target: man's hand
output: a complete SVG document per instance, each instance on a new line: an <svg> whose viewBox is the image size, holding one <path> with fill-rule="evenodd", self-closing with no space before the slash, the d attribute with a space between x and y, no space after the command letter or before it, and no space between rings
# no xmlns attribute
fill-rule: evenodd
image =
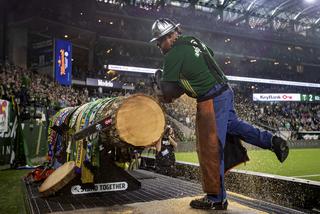
<svg viewBox="0 0 320 214"><path fill-rule="evenodd" d="M158 96L163 96L163 93L160 88L157 84L153 84L153 89L154 93Z"/></svg>
<svg viewBox="0 0 320 214"><path fill-rule="evenodd" d="M184 92L182 88L180 88L177 82L172 82L162 81L162 72L160 69L155 72L155 73L153 81L153 90L157 96L160 102L170 103L174 101L173 100L181 96Z"/></svg>
<svg viewBox="0 0 320 214"><path fill-rule="evenodd" d="M158 98L160 102L164 102L163 93L160 87L160 81L162 76L162 72L160 69L156 71L152 79L152 88L154 93Z"/></svg>
<svg viewBox="0 0 320 214"><path fill-rule="evenodd" d="M163 93L159 87L155 84L153 84L153 89L154 93L157 97L160 103L161 102L165 102L165 101Z"/></svg>
<svg viewBox="0 0 320 214"><path fill-rule="evenodd" d="M165 103L169 103L173 102L173 99L169 97L166 97L163 93L161 89L154 89L155 94L157 97L159 102Z"/></svg>
<svg viewBox="0 0 320 214"><path fill-rule="evenodd" d="M155 73L154 76L155 74L155 82L159 89L160 89L160 84L162 77L162 72L163 74L162 70L158 69Z"/></svg>

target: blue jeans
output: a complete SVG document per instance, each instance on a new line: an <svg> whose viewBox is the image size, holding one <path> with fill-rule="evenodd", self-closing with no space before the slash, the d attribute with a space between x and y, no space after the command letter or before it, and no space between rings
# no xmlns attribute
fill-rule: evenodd
<svg viewBox="0 0 320 214"><path fill-rule="evenodd" d="M226 138L226 133L233 135L238 135L247 143L266 149L271 149L271 143L272 135L270 132L258 129L254 127L246 122L239 119L235 111L234 106L234 92L230 89L228 89L220 95L214 98L213 98L215 114L216 119L216 123L220 145L220 172L221 186L219 195L210 195L209 199L216 201L223 201L226 197L226 192L224 186L224 149ZM218 90L221 86L216 84L207 94L213 93Z"/></svg>

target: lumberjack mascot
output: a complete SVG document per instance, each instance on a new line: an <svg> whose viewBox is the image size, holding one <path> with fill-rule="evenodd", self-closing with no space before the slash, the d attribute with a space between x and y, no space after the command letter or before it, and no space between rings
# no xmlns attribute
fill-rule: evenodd
<svg viewBox="0 0 320 214"><path fill-rule="evenodd" d="M286 141L279 137L271 135L273 133L258 129L238 118L233 105L233 97L234 95L222 70L215 61L213 51L200 40L192 36L184 36L181 32L180 25L167 18L162 18L155 21L152 27L152 33L153 39L149 42L155 42L164 56L164 60L163 73L159 70L155 75L157 83L154 88L160 101L165 102L171 102L185 93L189 96L197 99L196 129L197 141L197 150L202 178L202 184L203 190L206 194L203 198L192 200L190 206L197 209L207 209L226 210L228 205L226 198L226 192L224 186L224 177L225 171L242 162L248 161L246 150L241 144L239 139L265 149L269 149L275 153L281 163L288 157L288 147Z"/></svg>

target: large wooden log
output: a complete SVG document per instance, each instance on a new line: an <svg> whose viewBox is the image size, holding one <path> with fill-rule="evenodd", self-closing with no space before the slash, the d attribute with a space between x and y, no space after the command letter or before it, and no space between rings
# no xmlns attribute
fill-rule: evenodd
<svg viewBox="0 0 320 214"><path fill-rule="evenodd" d="M105 107L100 114L97 119L101 119L105 117L111 117L113 124L101 137L105 137L105 140L111 143L115 144L121 141L130 144L134 146L149 146L154 144L161 136L164 130L165 124L165 118L164 113L157 101L150 97L144 95L138 94L128 97L124 97L116 99L111 105Z"/></svg>
<svg viewBox="0 0 320 214"><path fill-rule="evenodd" d="M117 144L120 142L135 146L149 146L154 144L161 136L164 130L165 124L165 118L164 113L158 102L151 97L141 94L137 94L127 97L103 98L80 106L73 110L72 115L67 118L68 121L63 121L73 131L69 131L68 134L73 134L90 125L98 121L107 117L111 118L113 122L111 127L101 134L102 143ZM54 117L60 118L64 110L62 110ZM52 136L52 140L56 139ZM57 134L53 132L52 134Z"/></svg>

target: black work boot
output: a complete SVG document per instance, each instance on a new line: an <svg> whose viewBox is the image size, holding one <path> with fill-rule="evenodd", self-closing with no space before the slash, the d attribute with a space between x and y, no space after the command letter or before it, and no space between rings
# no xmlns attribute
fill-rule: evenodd
<svg viewBox="0 0 320 214"><path fill-rule="evenodd" d="M227 200L223 200L222 202L215 202L207 198L207 196L201 197L203 198L193 200L190 202L190 206L195 209L212 210L227 210L228 202Z"/></svg>
<svg viewBox="0 0 320 214"><path fill-rule="evenodd" d="M288 156L289 152L289 148L286 141L283 139L277 136L273 136L272 138L272 142L271 149L276 155L278 159L281 163L285 161Z"/></svg>

